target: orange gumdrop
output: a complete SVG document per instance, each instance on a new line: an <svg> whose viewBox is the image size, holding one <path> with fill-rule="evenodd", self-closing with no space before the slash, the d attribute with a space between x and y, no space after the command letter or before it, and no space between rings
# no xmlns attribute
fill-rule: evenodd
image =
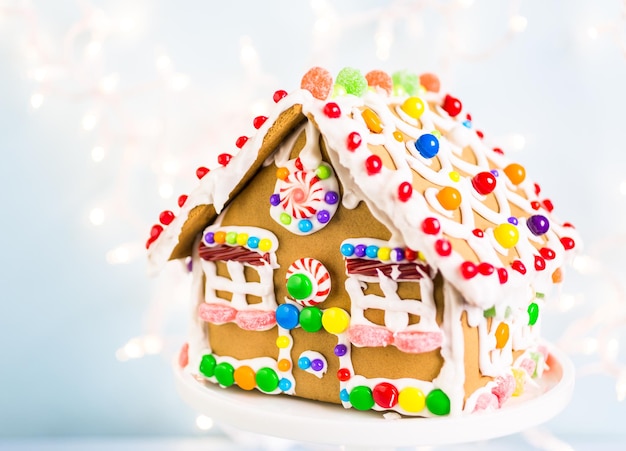
<svg viewBox="0 0 626 451"><path fill-rule="evenodd" d="M379 70L374 70L367 73L365 77L369 87L376 87L386 91L389 96L392 93L393 85L392 79L386 72Z"/></svg>
<svg viewBox="0 0 626 451"><path fill-rule="evenodd" d="M498 326L495 332L496 344L496 349L503 349L509 339L509 327L506 323L502 322Z"/></svg>
<svg viewBox="0 0 626 451"><path fill-rule="evenodd" d="M301 88L310 91L313 96L314 97L320 100L325 100L328 96L332 88L333 81L332 75L326 69L319 67L313 67L304 75L301 81Z"/></svg>
<svg viewBox="0 0 626 451"><path fill-rule="evenodd" d="M434 92L439 92L440 88L440 82L439 78L435 75L431 73L425 73L420 75L419 79L421 84L427 91Z"/></svg>

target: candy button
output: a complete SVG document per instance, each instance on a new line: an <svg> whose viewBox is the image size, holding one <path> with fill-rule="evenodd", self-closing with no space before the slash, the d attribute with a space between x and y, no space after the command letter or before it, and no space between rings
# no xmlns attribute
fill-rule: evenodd
<svg viewBox="0 0 626 451"><path fill-rule="evenodd" d="M335 346L334 350L334 354L339 357L346 355L347 351L347 346L343 344L339 344Z"/></svg>
<svg viewBox="0 0 626 451"><path fill-rule="evenodd" d="M286 180L290 173L289 169L285 167L281 167L277 169L276 174L277 179L284 180L282 181Z"/></svg>
<svg viewBox="0 0 626 451"><path fill-rule="evenodd" d="M291 363L289 360L285 359L282 359L278 361L277 366L279 370L280 371L285 372L290 370L291 368Z"/></svg>
<svg viewBox="0 0 626 451"><path fill-rule="evenodd" d="M256 237L250 237L247 242L247 246L251 249L255 249L258 248L260 239Z"/></svg>
<svg viewBox="0 0 626 451"><path fill-rule="evenodd" d="M200 363L199 368L200 373L207 377L213 377L215 373L216 361L214 356L210 354L205 354L207 355L203 355Z"/></svg>
<svg viewBox="0 0 626 451"><path fill-rule="evenodd" d="M287 225L291 224L292 220L292 218L288 213L284 212L282 212L279 217L279 219L282 224Z"/></svg>
<svg viewBox="0 0 626 451"><path fill-rule="evenodd" d="M323 311L322 320L322 324L325 330L330 333L337 335L342 333L348 328L350 321L350 317L348 313L344 310L340 308L336 307L332 307Z"/></svg>
<svg viewBox="0 0 626 451"><path fill-rule="evenodd" d="M223 362L215 366L215 376L219 384L226 387L232 386L234 383L234 368L231 364L226 362Z"/></svg>
<svg viewBox="0 0 626 451"><path fill-rule="evenodd" d="M386 382L381 382L374 387L372 394L375 403L381 407L386 408L391 408L398 403L398 398L399 394L398 390L395 386L390 383Z"/></svg>
<svg viewBox="0 0 626 451"><path fill-rule="evenodd" d="M237 235L236 242L237 244L241 246L243 246L247 243L249 236L247 233L240 233Z"/></svg>
<svg viewBox="0 0 626 451"><path fill-rule="evenodd" d="M303 219L298 222L298 228L301 232L306 233L310 232L312 230L313 226L311 221L307 219Z"/></svg>
<svg viewBox="0 0 626 451"><path fill-rule="evenodd" d="M379 247L374 245L370 245L366 247L366 256L373 259L377 258L378 255Z"/></svg>
<svg viewBox="0 0 626 451"><path fill-rule="evenodd" d="M279 387L281 390L286 392L287 391L291 389L292 385L291 381L285 378L281 378L279 382Z"/></svg>
<svg viewBox="0 0 626 451"><path fill-rule="evenodd" d="M322 327L322 312L319 308L315 307L305 307L300 313L299 320L301 327L306 331L312 333L319 331Z"/></svg>
<svg viewBox="0 0 626 451"><path fill-rule="evenodd" d="M426 133L418 138L415 143L415 148L423 158L429 159L434 157L438 153L439 149L439 142L437 138L432 134Z"/></svg>
<svg viewBox="0 0 626 451"><path fill-rule="evenodd" d="M426 397L425 403L427 407L430 412L436 415L445 415L449 414L450 410L450 400L446 394L442 390L438 389L433 389Z"/></svg>
<svg viewBox="0 0 626 451"><path fill-rule="evenodd" d="M293 305L289 304L282 304L277 307L276 313L276 320L279 326L283 328L288 330L292 329L298 325L299 309Z"/></svg>
<svg viewBox="0 0 626 451"><path fill-rule="evenodd" d="M348 402L349 400L349 394L346 389L342 389L340 392L340 400L344 402Z"/></svg>
<svg viewBox="0 0 626 451"><path fill-rule="evenodd" d="M527 220L527 226L531 232L536 236L544 235L549 229L549 221L545 216L541 215L532 215Z"/></svg>
<svg viewBox="0 0 626 451"><path fill-rule="evenodd" d="M423 410L426 404L426 398L422 390L412 387L407 387L400 391L398 399L398 403L402 409L408 412L413 413L419 412Z"/></svg>
<svg viewBox="0 0 626 451"><path fill-rule="evenodd" d="M524 167L516 163L512 163L503 169L505 173L509 179L514 185L518 185L523 182L526 176L525 169Z"/></svg>
<svg viewBox="0 0 626 451"><path fill-rule="evenodd" d="M519 232L516 226L509 223L503 223L494 228L494 236L496 240L500 245L506 249L512 248L518 243L519 237Z"/></svg>
<svg viewBox="0 0 626 451"><path fill-rule="evenodd" d="M460 192L455 188L447 186L443 188L438 192L436 196L440 203L443 208L450 211L454 210L460 206L462 199Z"/></svg>
<svg viewBox="0 0 626 451"><path fill-rule="evenodd" d="M303 370L304 370L308 369L311 365L311 362L309 358L305 356L304 357L300 357L298 360L298 367Z"/></svg>
<svg viewBox="0 0 626 451"><path fill-rule="evenodd" d="M332 191L328 191L327 193L326 191L325 197L324 199L327 204L332 205L336 204L339 200L339 196L336 192Z"/></svg>
<svg viewBox="0 0 626 451"><path fill-rule="evenodd" d="M409 116L415 119L419 119L419 118L423 113L425 109L424 102L418 97L408 97L404 102L401 107L402 111L403 111Z"/></svg>
<svg viewBox="0 0 626 451"><path fill-rule="evenodd" d="M328 166L321 164L316 170L316 175L319 179L324 180L329 178L331 174L331 170Z"/></svg>
<svg viewBox="0 0 626 451"><path fill-rule="evenodd" d="M484 172L478 173L472 177L472 185L477 192L482 195L486 195L491 193L495 189L496 183L496 179L494 175L490 172Z"/></svg>
<svg viewBox="0 0 626 451"><path fill-rule="evenodd" d="M352 256L355 252L355 248L352 244L348 243L345 243L341 245L340 251L343 256L348 257Z"/></svg>
<svg viewBox="0 0 626 451"><path fill-rule="evenodd" d="M249 366L244 365L238 368L234 372L234 379L236 384L241 388L245 390L251 390L256 388L255 373L253 369Z"/></svg>
<svg viewBox="0 0 626 451"><path fill-rule="evenodd" d="M311 369L314 371L318 372L323 370L324 368L324 364L323 360L319 359L313 359L310 364Z"/></svg>
<svg viewBox="0 0 626 451"><path fill-rule="evenodd" d="M291 296L295 299L300 300L308 298L312 294L313 290L313 284L311 280L308 276L304 274L297 273L291 275L288 279L286 284L287 290Z"/></svg>
<svg viewBox="0 0 626 451"><path fill-rule="evenodd" d="M265 252L269 251L272 247L272 241L266 238L265 239L261 239L259 242L258 247L260 250Z"/></svg>
<svg viewBox="0 0 626 451"><path fill-rule="evenodd" d="M352 405L355 409L364 411L369 410L373 407L375 403L373 397L372 392L370 388L366 386L355 386L352 390L349 395L349 400Z"/></svg>
<svg viewBox="0 0 626 451"><path fill-rule="evenodd" d="M265 367L259 370L256 374L256 383L261 390L265 392L272 392L278 388L279 382L279 378L275 371L271 368Z"/></svg>
<svg viewBox="0 0 626 451"><path fill-rule="evenodd" d="M289 346L291 342L290 338L286 336L279 336L276 340L276 345L278 348L283 349L289 347Z"/></svg>

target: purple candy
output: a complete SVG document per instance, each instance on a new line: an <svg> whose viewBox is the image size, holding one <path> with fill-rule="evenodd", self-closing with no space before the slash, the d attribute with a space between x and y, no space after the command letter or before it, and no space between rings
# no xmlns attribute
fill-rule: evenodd
<svg viewBox="0 0 626 451"><path fill-rule="evenodd" d="M514 225L518 225L518 219L514 217L509 217L508 220L508 222Z"/></svg>
<svg viewBox="0 0 626 451"><path fill-rule="evenodd" d="M205 242L208 244L213 244L214 242L214 234L213 232L209 232L205 234Z"/></svg>
<svg viewBox="0 0 626 451"><path fill-rule="evenodd" d="M270 202L272 206L276 206L280 204L280 198L279 194L272 194L270 197Z"/></svg>
<svg viewBox="0 0 626 451"><path fill-rule="evenodd" d="M366 253L367 246L363 244L358 244L360 245L355 246L355 250L354 254L358 257L363 257L367 254Z"/></svg>
<svg viewBox="0 0 626 451"><path fill-rule="evenodd" d="M328 191L325 195L325 202L330 205L333 205L337 203L339 199L339 194L333 191Z"/></svg>
<svg viewBox="0 0 626 451"><path fill-rule="evenodd" d="M317 213L317 217L318 221L322 224L326 224L330 219L330 213L326 210L322 210Z"/></svg>
<svg viewBox="0 0 626 451"><path fill-rule="evenodd" d="M347 349L346 345L342 344L339 344L335 346L334 350L334 354L339 357L343 356L347 353Z"/></svg>
<svg viewBox="0 0 626 451"><path fill-rule="evenodd" d="M315 371L321 371L324 367L324 362L320 359L313 359L311 362L310 367Z"/></svg>
<svg viewBox="0 0 626 451"><path fill-rule="evenodd" d="M404 259L404 250L401 248L395 248L393 251L395 256L395 260L398 261L400 261Z"/></svg>
<svg viewBox="0 0 626 451"><path fill-rule="evenodd" d="M545 234L549 229L549 221L545 216L541 215L532 215L527 220L527 225L530 230L534 235L539 236Z"/></svg>
<svg viewBox="0 0 626 451"><path fill-rule="evenodd" d="M493 170L490 170L491 173L494 177L498 177L499 176L499 172L495 169L491 169Z"/></svg>

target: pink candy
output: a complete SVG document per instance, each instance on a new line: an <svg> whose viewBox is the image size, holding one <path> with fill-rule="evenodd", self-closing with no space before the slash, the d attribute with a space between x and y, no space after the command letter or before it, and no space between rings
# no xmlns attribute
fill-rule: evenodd
<svg viewBox="0 0 626 451"><path fill-rule="evenodd" d="M276 324L275 313L274 311L267 311L254 310L250 311L238 311L235 321L240 328L246 330L255 331L268 330Z"/></svg>
<svg viewBox="0 0 626 451"><path fill-rule="evenodd" d="M393 335L391 331L385 328L377 326L355 325L348 330L348 338L355 346L364 347L385 347L393 342Z"/></svg>
<svg viewBox="0 0 626 451"><path fill-rule="evenodd" d="M474 412L482 411L486 411L497 410L500 406L498 397L492 393L485 392L480 395L477 400L475 405Z"/></svg>
<svg viewBox="0 0 626 451"><path fill-rule="evenodd" d="M188 343L184 343L184 344L181 348L179 355L178 361L180 368L184 368L188 365L189 361L188 351L189 349L189 345Z"/></svg>
<svg viewBox="0 0 626 451"><path fill-rule="evenodd" d="M232 307L219 304L202 303L199 307L198 312L199 317L204 321L216 324L223 324L234 321L238 311Z"/></svg>
<svg viewBox="0 0 626 451"><path fill-rule="evenodd" d="M380 326L357 325L350 327L348 334L348 338L355 346L364 347L384 347L393 344L400 350L407 353L417 354L431 351L441 347L443 338L442 334L438 332L407 331L394 333L388 329Z"/></svg>
<svg viewBox="0 0 626 451"><path fill-rule="evenodd" d="M511 397L515 389L516 385L515 378L511 374L507 374L503 376L499 376L495 379L496 385L492 390L492 393L497 397L500 407L507 400Z"/></svg>

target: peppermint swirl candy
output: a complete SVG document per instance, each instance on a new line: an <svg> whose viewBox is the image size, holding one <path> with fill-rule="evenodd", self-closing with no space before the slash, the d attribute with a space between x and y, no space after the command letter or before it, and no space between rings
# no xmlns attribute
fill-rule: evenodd
<svg viewBox="0 0 626 451"><path fill-rule="evenodd" d="M288 293L295 301L304 306L313 306L325 301L331 291L331 280L329 272L321 262L312 258L302 258L292 263L289 267L286 274L286 285Z"/></svg>

